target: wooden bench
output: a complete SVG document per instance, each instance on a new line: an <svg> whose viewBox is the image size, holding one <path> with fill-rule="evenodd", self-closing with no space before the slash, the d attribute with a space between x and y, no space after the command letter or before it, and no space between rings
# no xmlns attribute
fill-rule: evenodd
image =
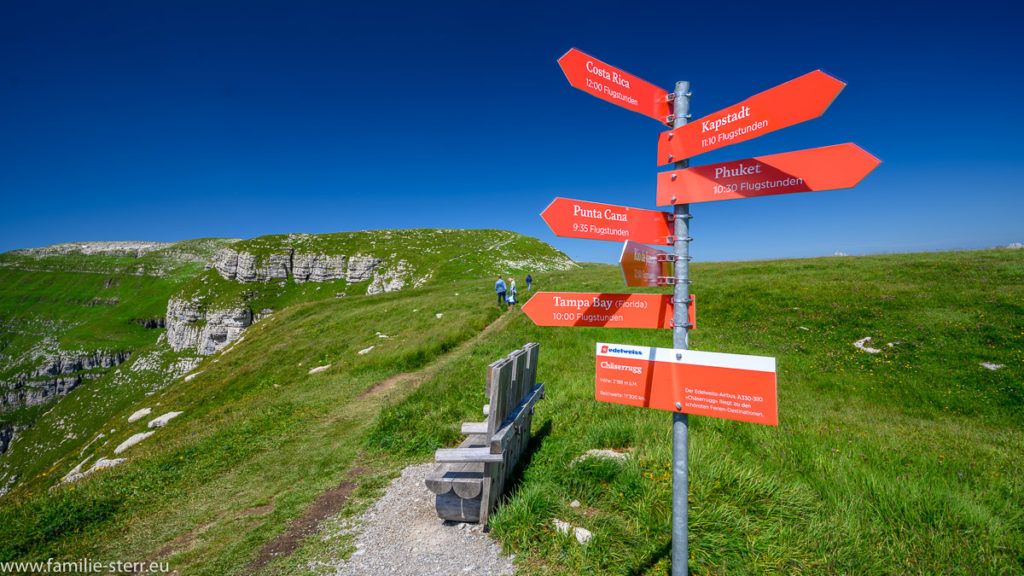
<svg viewBox="0 0 1024 576"><path fill-rule="evenodd" d="M488 419L482 422L463 423L461 430L467 437L458 448L437 450L434 457L438 465L426 479L426 485L436 496L436 510L440 518L458 522L477 522L485 524L504 488L505 482L529 445L532 416L536 402L544 397L544 385L536 383L536 375L539 344L531 343L488 366L486 392L490 404L483 407Z"/></svg>

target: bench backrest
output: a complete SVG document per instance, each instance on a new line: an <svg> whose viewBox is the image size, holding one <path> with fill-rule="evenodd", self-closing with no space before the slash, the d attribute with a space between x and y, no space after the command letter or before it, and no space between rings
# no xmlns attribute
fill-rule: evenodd
<svg viewBox="0 0 1024 576"><path fill-rule="evenodd" d="M529 343L521 349L513 352L506 357L489 365L486 390L490 402L487 423L487 434L492 435L499 429L510 414L535 385L539 347L538 343Z"/></svg>

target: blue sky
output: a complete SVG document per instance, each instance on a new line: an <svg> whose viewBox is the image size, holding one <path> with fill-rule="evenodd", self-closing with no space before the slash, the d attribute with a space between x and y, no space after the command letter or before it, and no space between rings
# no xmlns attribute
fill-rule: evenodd
<svg viewBox="0 0 1024 576"><path fill-rule="evenodd" d="M844 3L712 2L672 9L669 3L489 3L195 2L7 2L0 18L0 251L81 240L158 240L409 227L502 228L541 238L580 261L615 262L622 245L555 237L538 215L556 196L654 209L659 123L571 88L555 61L572 46L666 89L685 78L692 85L691 111L696 119L818 68L848 83L823 117L695 158L695 165L854 141L884 162L855 189L693 204L692 253L696 262L978 248L1024 242L1024 191L1021 184L1023 7L1011 3L873 2Z"/></svg>

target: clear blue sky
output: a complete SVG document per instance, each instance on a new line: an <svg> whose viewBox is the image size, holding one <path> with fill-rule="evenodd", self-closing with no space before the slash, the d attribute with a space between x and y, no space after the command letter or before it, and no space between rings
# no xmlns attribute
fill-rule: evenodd
<svg viewBox="0 0 1024 576"><path fill-rule="evenodd" d="M989 247L1024 241L1024 191L1022 185L1024 7L1011 2L755 2L649 3L642 7L627 2L289 2L9 2L0 17L0 251L81 240L158 240L409 227L504 228L544 239L579 261L615 262L621 250L617 243L555 238L538 215L557 196L654 209L658 123L571 88L555 61L572 46L667 89L683 78L692 82L691 111L696 119L817 68L849 84L821 118L695 158L695 165L853 141L884 161L856 189L693 204L692 253L698 262Z"/></svg>

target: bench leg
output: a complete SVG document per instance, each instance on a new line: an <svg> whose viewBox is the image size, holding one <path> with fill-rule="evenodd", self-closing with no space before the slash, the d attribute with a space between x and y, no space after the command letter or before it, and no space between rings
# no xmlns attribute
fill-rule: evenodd
<svg viewBox="0 0 1024 576"><path fill-rule="evenodd" d="M481 495L475 498L467 499L461 498L452 490L445 494L436 496L436 501L435 505L438 516L443 519L458 522L471 522L475 523L481 521L480 513L483 508L481 502L486 502L483 497L486 495L486 483L487 479L484 478L485 488Z"/></svg>

